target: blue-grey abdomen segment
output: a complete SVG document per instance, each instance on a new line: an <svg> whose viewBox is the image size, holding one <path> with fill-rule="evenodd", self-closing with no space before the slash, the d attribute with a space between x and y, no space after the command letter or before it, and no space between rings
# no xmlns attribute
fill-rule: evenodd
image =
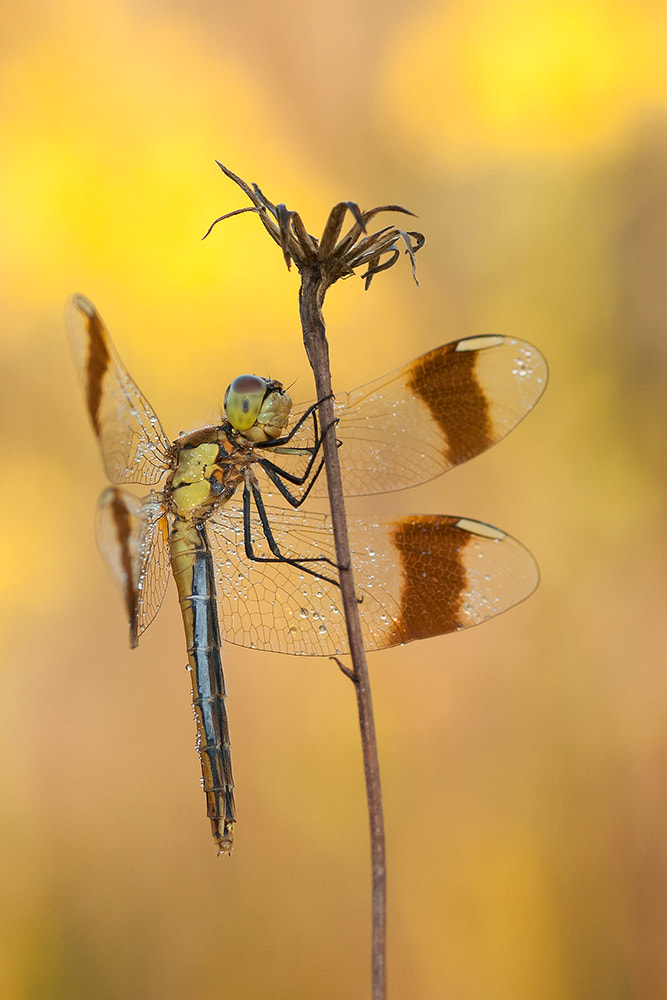
<svg viewBox="0 0 667 1000"><path fill-rule="evenodd" d="M218 621L214 572L205 527L177 518L172 529L170 541L172 568L177 587L185 629L193 692L193 705L197 728L197 749L200 756L204 789L214 838L221 853L231 852L235 815L229 734L225 702L226 695L220 652L221 641Z"/></svg>

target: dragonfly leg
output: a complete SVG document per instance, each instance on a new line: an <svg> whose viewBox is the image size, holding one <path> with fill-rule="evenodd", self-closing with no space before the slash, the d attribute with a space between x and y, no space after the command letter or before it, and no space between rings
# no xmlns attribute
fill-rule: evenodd
<svg viewBox="0 0 667 1000"><path fill-rule="evenodd" d="M319 405L327 399L334 397L332 395L310 405L291 429L287 435L272 442L263 442L263 446L275 447L279 447L289 443L298 431L308 419L312 416L314 425L314 433L315 449L318 449L322 439L318 432L318 428L317 413Z"/></svg>
<svg viewBox="0 0 667 1000"><path fill-rule="evenodd" d="M336 586L340 586L339 581L330 577L307 565L307 563L325 563L337 570L341 568L333 561L325 556L321 556L298 558L291 558L282 553L273 535L260 491L258 487L253 484L249 486L246 482L243 493L244 523L244 543L246 556L249 560L257 562L279 562L288 564ZM254 552L252 541L251 520L251 496L254 503L261 523L264 536L273 556L269 557L259 556Z"/></svg>
<svg viewBox="0 0 667 1000"><path fill-rule="evenodd" d="M310 452L310 458L303 474L299 476L293 475L268 458L262 458L258 460L267 475L285 498L294 507L298 507L304 502L321 473L324 463L323 457L314 472L312 470L325 436L338 422L334 420L317 439L313 449L306 449L294 450L291 454L296 454L300 451L305 454ZM289 489L284 480L296 486L301 486L309 482L304 492L297 496Z"/></svg>
<svg viewBox="0 0 667 1000"><path fill-rule="evenodd" d="M314 455L308 466L308 471L304 477L296 477L292 476L278 466L266 459L260 459L259 463L284 498L295 508L300 506L305 501L318 478L324 465L324 459L321 460L305 490L301 495L296 496L282 480L287 479L297 485L302 485L307 479L313 465Z"/></svg>

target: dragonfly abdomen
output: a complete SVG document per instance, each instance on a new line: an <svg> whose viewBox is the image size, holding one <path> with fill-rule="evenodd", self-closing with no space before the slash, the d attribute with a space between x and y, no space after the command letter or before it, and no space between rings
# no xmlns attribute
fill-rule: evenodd
<svg viewBox="0 0 667 1000"><path fill-rule="evenodd" d="M226 696L220 651L221 641L218 621L213 564L205 528L187 520L176 518L171 532L170 543L172 568L178 591L186 635L193 694L193 706L197 728L197 747L202 767L202 782L207 802L207 814L211 822L213 836L221 853L231 853L235 818L229 732L225 702Z"/></svg>

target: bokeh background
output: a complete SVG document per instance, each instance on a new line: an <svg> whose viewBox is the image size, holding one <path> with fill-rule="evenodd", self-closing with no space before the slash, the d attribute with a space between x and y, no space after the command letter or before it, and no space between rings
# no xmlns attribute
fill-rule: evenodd
<svg viewBox="0 0 667 1000"><path fill-rule="evenodd" d="M455 337L494 332L531 338L550 359L551 385L534 414L498 448L428 487L354 504L354 513L429 511L479 517L521 537L541 562L542 585L530 601L476 630L371 656L389 850L389 984L391 997L463 1000L657 1000L667 995L667 677L665 658L665 443L667 339L667 17L662 0L383 0L238 4L211 0L25 0L1 12L0 313L2 667L0 673L0 995L9 1000L368 997L370 861L354 694L333 664L225 648L239 819L234 857L217 859L204 812L180 619L173 590L138 650L129 652L121 605L94 547L92 510L104 480L65 340L62 303L71 291L83 291L100 307L124 359L171 435L215 418L227 383L240 371L262 371L294 383L294 399L312 398L295 308L298 282L252 216L240 216L200 240L211 220L245 201L214 165L214 157L301 213L316 234L334 201L399 202L416 212L426 237L416 289L407 265L380 277L366 294L357 277L335 286L326 302L336 386L348 389Z"/></svg>

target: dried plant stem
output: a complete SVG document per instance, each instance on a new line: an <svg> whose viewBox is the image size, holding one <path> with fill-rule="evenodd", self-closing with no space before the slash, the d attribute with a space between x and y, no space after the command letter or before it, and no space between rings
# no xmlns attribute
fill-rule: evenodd
<svg viewBox="0 0 667 1000"><path fill-rule="evenodd" d="M415 254L424 244L423 234L389 226L369 232L366 226L380 213L393 212L408 216L414 214L398 205L384 205L362 212L355 201L338 202L331 210L319 241L309 234L298 212L289 210L284 203L272 204L256 184L250 185L219 162L220 170L246 194L253 206L227 213L216 219L205 235L219 222L241 212L255 212L267 232L281 249L288 268L294 261L301 276L299 300L304 343L315 378L321 430L333 427L334 413L328 348L322 308L327 289L336 281L365 266L363 277L367 289L374 276L394 266L404 253L409 257L415 278ZM370 687L353 579L336 434L324 433L323 446L340 585L352 663L352 669L339 665L344 674L353 682L357 698L370 825L372 872L372 1000L386 1000L386 854L378 754ZM343 234L343 226L348 213L353 217L351 228Z"/></svg>
<svg viewBox="0 0 667 1000"><path fill-rule="evenodd" d="M352 660L352 670L343 669L353 682L357 699L370 826L372 874L372 1000L386 1000L386 853L378 754L369 678L362 640L357 600L355 595L338 452L335 433L326 433L323 445L337 561L340 567L340 585ZM299 296L300 315L305 346L313 370L320 407L320 426L325 429L332 424L334 416L328 346L322 308L325 295L331 280L318 261L301 268L301 286Z"/></svg>

